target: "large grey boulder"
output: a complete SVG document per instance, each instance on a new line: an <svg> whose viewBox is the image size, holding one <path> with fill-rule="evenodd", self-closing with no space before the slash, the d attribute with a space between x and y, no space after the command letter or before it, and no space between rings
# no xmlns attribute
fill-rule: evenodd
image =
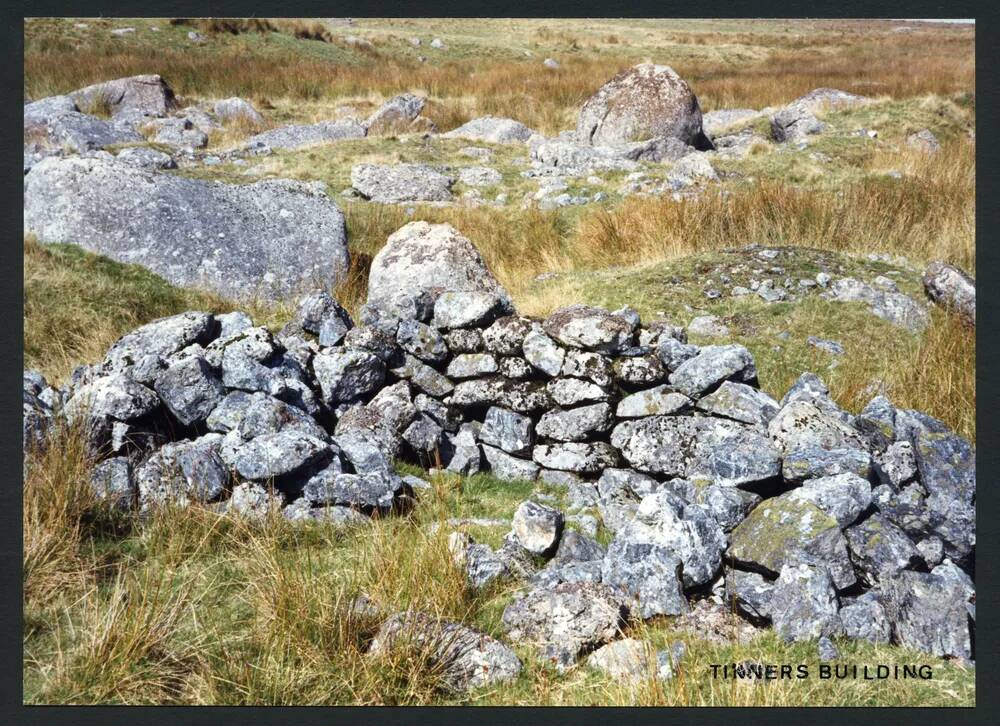
<svg viewBox="0 0 1000 726"><path fill-rule="evenodd" d="M611 588L599 584L579 583L563 583L550 589L538 588L507 606L501 619L512 640L537 645L542 660L551 660L560 671L572 664L579 655L616 637L624 625L628 610L623 601Z"/></svg>
<svg viewBox="0 0 1000 726"><path fill-rule="evenodd" d="M115 115L124 112L136 112L150 116L162 116L177 107L174 91L158 74L148 74L129 77L98 83L72 92L68 94L79 107L85 111L89 108L103 107Z"/></svg>
<svg viewBox="0 0 1000 726"><path fill-rule="evenodd" d="M593 145L635 141L659 137L671 137L701 149L711 149L712 145L703 132L701 111L697 99L686 82L667 66L644 63L619 73L598 89L584 104L579 113L576 132L579 140Z"/></svg>
<svg viewBox="0 0 1000 726"><path fill-rule="evenodd" d="M975 282L969 275L955 266L939 261L934 261L929 264L924 273L922 281L927 295L936 303L957 313L965 323L975 327L975 299L976 295Z"/></svg>
<svg viewBox="0 0 1000 726"><path fill-rule="evenodd" d="M266 148L271 149L295 149L317 144L345 140L364 138L366 134L366 128L353 119L325 121L309 125L290 125L268 130L250 137L243 142L241 148L246 149Z"/></svg>
<svg viewBox="0 0 1000 726"><path fill-rule="evenodd" d="M430 319L437 298L444 292L484 292L498 296L505 308L512 309L512 303L508 294L488 269L482 257L471 241L448 224L435 224L420 221L409 223L392 234L372 261L368 289L368 304L400 318Z"/></svg>
<svg viewBox="0 0 1000 726"><path fill-rule="evenodd" d="M526 142L534 133L531 129L519 122L512 119L487 116L474 119L453 130L441 135L446 138L458 138L484 142L505 144Z"/></svg>
<svg viewBox="0 0 1000 726"><path fill-rule="evenodd" d="M311 283L332 287L345 276L349 263L344 217L337 205L315 186L287 180L270 180L241 185L212 182L156 173L110 159L92 158L47 159L33 167L24 179L24 224L26 233L33 233L43 242L71 242L122 262L142 264L176 285L203 286L234 299L280 297Z"/></svg>
<svg viewBox="0 0 1000 726"><path fill-rule="evenodd" d="M521 662L510 648L486 634L456 622L441 619L414 610L393 615L383 623L371 644L369 654L375 656L388 656L404 647L427 658L432 666L439 669L443 683L449 690L460 693L486 687L496 686L516 679L522 669Z"/></svg>
<svg viewBox="0 0 1000 726"><path fill-rule="evenodd" d="M426 164L358 164L351 169L351 183L353 188L367 200L385 204L392 204L410 202L443 202L452 200L451 188L455 179Z"/></svg>

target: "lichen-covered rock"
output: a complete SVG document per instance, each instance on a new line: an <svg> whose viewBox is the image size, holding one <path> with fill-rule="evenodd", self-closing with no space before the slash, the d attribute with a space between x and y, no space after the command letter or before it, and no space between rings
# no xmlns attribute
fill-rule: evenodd
<svg viewBox="0 0 1000 726"><path fill-rule="evenodd" d="M655 353L624 357L614 360L612 366L616 379L625 386L632 387L659 383L667 378L668 372Z"/></svg>
<svg viewBox="0 0 1000 726"><path fill-rule="evenodd" d="M825 567L805 564L784 565L771 593L769 607L774 630L787 641L800 641L841 634L843 629L840 617L836 590L829 572Z"/></svg>
<svg viewBox="0 0 1000 726"><path fill-rule="evenodd" d="M389 511L404 485L402 479L393 473L380 471L357 474L342 473L336 465L325 468L308 479L302 488L303 496L314 505L349 507L363 512L380 511Z"/></svg>
<svg viewBox="0 0 1000 726"><path fill-rule="evenodd" d="M782 459L782 476L786 481L796 483L811 479L834 476L851 473L867 480L872 474L872 458L867 451L854 448L828 449L816 447L791 450Z"/></svg>
<svg viewBox="0 0 1000 726"><path fill-rule="evenodd" d="M565 521L563 514L559 511L532 501L524 501L518 507L513 517L512 524L512 530L521 546L536 555L550 555L554 553L559 543Z"/></svg>
<svg viewBox="0 0 1000 726"><path fill-rule="evenodd" d="M448 349L441 334L437 329L416 320L407 319L401 320L397 328L396 340L403 350L426 363L437 364L444 362L448 355Z"/></svg>
<svg viewBox="0 0 1000 726"><path fill-rule="evenodd" d="M856 577L848 554L847 543L835 518L828 515L812 503L792 500L787 494L765 500L754 509L747 518L732 531L727 555L740 566L761 571L775 578L785 565L802 563L826 567L830 571L837 588L842 589L854 584Z"/></svg>
<svg viewBox="0 0 1000 726"><path fill-rule="evenodd" d="M101 462L94 467L90 479L90 485L97 499L111 508L127 511L133 506L137 493L136 484L133 475L132 465L127 457L113 457Z"/></svg>
<svg viewBox="0 0 1000 726"><path fill-rule="evenodd" d="M597 403L566 410L556 410L547 412L539 419L536 429L537 435L556 441L585 441L609 430L613 423L613 419L610 405L606 403Z"/></svg>
<svg viewBox="0 0 1000 726"><path fill-rule="evenodd" d="M239 97L232 97L216 101L212 109L220 122L240 121L254 125L264 123L264 118L256 108L248 101Z"/></svg>
<svg viewBox="0 0 1000 726"><path fill-rule="evenodd" d="M377 133L388 132L406 127L419 116L425 105L425 100L417 95L409 93L404 93L393 97L387 101L368 117L363 124L369 133Z"/></svg>
<svg viewBox="0 0 1000 726"><path fill-rule="evenodd" d="M818 134L824 130L824 126L806 107L792 103L779 111L770 118L771 134L773 139L777 142L800 142L810 135Z"/></svg>
<svg viewBox="0 0 1000 726"><path fill-rule="evenodd" d="M680 558L683 564L683 582L686 587L694 587L711 581L721 566L722 554L726 547L726 536L719 524L699 505L687 505L684 501L667 491L660 491L644 496L638 506L634 518L618 530L617 537L632 543L658 545L666 548Z"/></svg>
<svg viewBox="0 0 1000 726"><path fill-rule="evenodd" d="M576 135L581 142L593 144L610 144L662 137L674 138L701 149L713 147L702 131L702 118L697 99L686 82L667 66L644 63L622 71L602 86L582 106L577 123Z"/></svg>
<svg viewBox="0 0 1000 726"><path fill-rule="evenodd" d="M448 378L457 379L474 378L499 372L500 367L495 357L487 353L466 353L456 355L449 363L446 371Z"/></svg>
<svg viewBox="0 0 1000 726"><path fill-rule="evenodd" d="M296 149L316 144L353 139L364 138L367 130L353 118L333 121L323 121L315 124L303 125L288 125L268 130L250 137L244 141L241 148L250 150L263 149Z"/></svg>
<svg viewBox="0 0 1000 726"><path fill-rule="evenodd" d="M860 515L867 510L873 500L871 486L868 481L853 473L845 473L832 476L810 479L800 487L786 494L790 501L807 501L813 503L821 510L835 519L842 528L848 527L857 520Z"/></svg>
<svg viewBox="0 0 1000 726"><path fill-rule="evenodd" d="M516 679L522 669L521 662L512 650L492 637L456 622L440 619L415 611L394 614L384 622L373 640L368 652L374 656L389 656L392 652L402 648L411 649L428 657L431 663L440 666L443 682L450 690L462 693L485 687L499 685Z"/></svg>
<svg viewBox="0 0 1000 726"><path fill-rule="evenodd" d="M512 640L537 645L542 660L552 660L558 669L563 669L572 664L579 655L613 639L618 635L629 612L623 601L611 588L599 584L579 583L563 583L550 589L536 588L522 598L511 603L504 611L502 621Z"/></svg>
<svg viewBox="0 0 1000 726"><path fill-rule="evenodd" d="M810 448L837 449L851 448L865 450L865 445L858 431L846 423L834 413L824 410L805 400L795 400L783 405L768 425L768 431L775 445L784 453Z"/></svg>
<svg viewBox="0 0 1000 726"><path fill-rule="evenodd" d="M774 584L758 573L734 569L728 569L725 576L725 591L727 601L732 604L740 614L757 624L769 623L771 616L770 605Z"/></svg>
<svg viewBox="0 0 1000 726"><path fill-rule="evenodd" d="M526 142L534 132L523 124L512 119L486 116L471 120L459 127L442 135L445 138L458 138L484 142L505 144Z"/></svg>
<svg viewBox="0 0 1000 726"><path fill-rule="evenodd" d="M351 402L376 390L385 381L386 369L385 364L374 354L359 350L330 348L322 351L314 357L312 366L324 400L330 407L343 402Z"/></svg>
<svg viewBox="0 0 1000 726"><path fill-rule="evenodd" d="M531 448L534 438L534 424L530 418L501 407L493 406L488 410L478 437L482 443L497 447L508 453L515 454L526 454Z"/></svg>
<svg viewBox="0 0 1000 726"><path fill-rule="evenodd" d="M649 644L633 638L625 638L603 646L588 656L587 665L604 674L613 680L633 684L649 682L656 669L656 659Z"/></svg>
<svg viewBox="0 0 1000 726"><path fill-rule="evenodd" d="M465 571L467 580L470 586L474 588L483 588L498 580L508 576L509 572L502 559L487 545L475 543L469 535L461 532L453 532L448 539L449 550L456 565Z"/></svg>
<svg viewBox="0 0 1000 726"><path fill-rule="evenodd" d="M603 560L607 551L596 540L572 530L565 530L560 538L556 552L552 559L554 566L572 562L593 562Z"/></svg>
<svg viewBox="0 0 1000 726"><path fill-rule="evenodd" d="M267 180L246 184L212 182L151 171L110 158L48 158L34 166L24 179L24 224L26 233L35 234L42 242L70 242L125 263L139 263L178 286L204 286L233 299L281 297L317 279L332 287L341 281L349 265L344 218L338 206L317 186L290 180Z"/></svg>
<svg viewBox="0 0 1000 726"><path fill-rule="evenodd" d="M533 480L538 476L539 466L532 461L513 456L495 447L483 444L481 448L493 474L497 478L505 481L526 480Z"/></svg>
<svg viewBox="0 0 1000 726"><path fill-rule="evenodd" d="M915 333L924 330L931 320L928 311L912 298L903 293L885 290L849 277L835 279L829 289L829 295L832 300L840 302L858 302L866 304L871 313L895 325Z"/></svg>
<svg viewBox="0 0 1000 726"><path fill-rule="evenodd" d="M613 374L610 361L607 357L595 352L567 349L561 373L562 376L586 379L602 387L609 387L613 382Z"/></svg>
<svg viewBox="0 0 1000 726"><path fill-rule="evenodd" d="M268 481L299 473L311 466L320 463L332 455L330 445L321 439L291 430L286 430L256 437L238 446L234 454L233 465L237 472L245 479L253 481Z"/></svg>
<svg viewBox="0 0 1000 726"><path fill-rule="evenodd" d="M604 309L577 304L554 311L544 322L543 327L545 332L555 340L566 346L580 349L610 352L615 352L630 345L635 326L620 316L614 315Z"/></svg>
<svg viewBox="0 0 1000 726"><path fill-rule="evenodd" d="M865 640L875 644L886 644L890 642L891 634L891 625L876 592L872 591L855 598L844 600L839 613L843 626L845 635L851 638Z"/></svg>
<svg viewBox="0 0 1000 726"><path fill-rule="evenodd" d="M436 202L452 200L451 188L456 179L442 173L433 167L423 164L395 164L391 165L371 164L358 164L351 169L351 183L353 188L366 199L376 203L389 204L412 202Z"/></svg>
<svg viewBox="0 0 1000 726"><path fill-rule="evenodd" d="M532 454L533 460L543 467L586 474L595 474L608 467L615 466L619 460L619 455L615 448L604 442L580 443L572 442L556 444L541 444L534 447Z"/></svg>
<svg viewBox="0 0 1000 726"><path fill-rule="evenodd" d="M704 477L722 486L743 486L772 479L780 474L780 455L761 432L747 425L720 419L665 416L656 416L619 423L611 433L611 442L631 465L640 471L672 477Z"/></svg>
<svg viewBox="0 0 1000 726"><path fill-rule="evenodd" d="M257 483L245 482L235 486L226 504L226 513L249 518L261 519L281 510L284 504L284 495L280 492L274 492Z"/></svg>
<svg viewBox="0 0 1000 726"><path fill-rule="evenodd" d="M779 410L779 403L762 391L747 385L726 380L715 391L701 398L696 404L698 409L710 414L750 424L757 424L766 426Z"/></svg>
<svg viewBox="0 0 1000 726"><path fill-rule="evenodd" d="M973 656L969 606L974 601L975 589L970 579L953 565L946 563L935 568L929 573L905 571L883 584L881 599L892 626L893 642L938 656L949 656L971 661Z"/></svg>
<svg viewBox="0 0 1000 726"><path fill-rule="evenodd" d="M435 327L448 329L485 327L501 316L510 312L510 305L499 296L491 292L475 291L453 291L442 293L435 302L433 319L432 323Z"/></svg>
<svg viewBox="0 0 1000 726"><path fill-rule="evenodd" d="M483 292L496 295L507 308L513 309L510 297L487 268L478 250L452 226L419 221L407 224L391 235L372 262L368 288L368 303L385 310L399 318L415 318L425 321L430 319L437 297L444 292Z"/></svg>
<svg viewBox="0 0 1000 726"><path fill-rule="evenodd" d="M636 392L623 397L618 403L615 413L618 418L637 418L673 414L690 408L693 402L687 396L672 390L665 384L653 388Z"/></svg>
<svg viewBox="0 0 1000 726"><path fill-rule="evenodd" d="M661 545L635 542L625 537L617 537L612 542L602 563L602 582L616 591L629 604L629 608L643 619L664 615L678 615L688 611L688 604L683 592L681 571L683 566L680 558L669 548Z"/></svg>
<svg viewBox="0 0 1000 726"><path fill-rule="evenodd" d="M755 384L757 376L754 360L747 349L740 345L703 346L696 356L680 364L669 377L670 384L680 392L694 399L704 394L723 381L730 380L737 382Z"/></svg>
<svg viewBox="0 0 1000 726"><path fill-rule="evenodd" d="M604 388L594 383L576 378L557 378L547 384L546 389L554 402L561 406L568 407L583 403L605 401L610 398L610 393Z"/></svg>
<svg viewBox="0 0 1000 726"><path fill-rule="evenodd" d="M208 434L198 439L167 444L154 453L136 469L135 473L139 502L143 510L163 505L185 506L193 502L206 502L214 500L221 496L229 480L229 472L217 451L222 437L218 434Z"/></svg>
<svg viewBox="0 0 1000 726"><path fill-rule="evenodd" d="M525 336L522 345L524 358L534 367L551 377L559 375L565 359L565 350L540 329L534 329Z"/></svg>
<svg viewBox="0 0 1000 726"><path fill-rule="evenodd" d="M122 374L98 377L76 389L65 405L66 416L70 421L107 417L123 422L140 421L154 413L161 405L158 396L147 387Z"/></svg>
<svg viewBox="0 0 1000 726"><path fill-rule="evenodd" d="M922 566L923 560L918 550L904 532L878 513L857 524L847 528L844 532L851 558L862 578L868 585L873 586L896 577L905 569L916 569Z"/></svg>

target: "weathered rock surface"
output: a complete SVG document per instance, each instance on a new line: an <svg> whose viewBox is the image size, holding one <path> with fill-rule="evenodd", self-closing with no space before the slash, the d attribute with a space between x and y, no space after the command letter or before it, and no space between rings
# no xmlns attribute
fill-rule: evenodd
<svg viewBox="0 0 1000 726"><path fill-rule="evenodd" d="M451 187L456 179L442 173L429 165L421 164L398 164L392 165L360 164L353 167L351 171L351 181L353 188L365 198L371 201L386 204L410 202L443 202L452 200Z"/></svg>
<svg viewBox="0 0 1000 726"><path fill-rule="evenodd" d="M957 313L964 322L975 327L975 282L968 274L956 267L940 261L933 261L926 269L923 276L924 289L929 297L936 303Z"/></svg>
<svg viewBox="0 0 1000 726"><path fill-rule="evenodd" d="M712 148L702 129L702 118L697 99L686 82L667 66L645 63L620 72L606 83L582 105L577 123L577 137L585 143L598 144L634 141L659 137L672 137L698 148Z"/></svg>
<svg viewBox="0 0 1000 726"><path fill-rule="evenodd" d="M431 225L425 222L413 222L406 225L389 237L385 245L373 259L369 278L368 303L400 318L429 319L438 296L445 292L482 292L496 295L505 307L512 308L511 298L486 267L480 254L470 241L448 224Z"/></svg>
<svg viewBox="0 0 1000 726"><path fill-rule="evenodd" d="M50 159L35 165L24 179L24 228L43 242L71 242L122 262L142 264L176 285L207 287L238 301L258 294L268 297L284 296L312 283L333 286L344 277L349 263L343 214L334 202L314 186L286 180L268 180L240 186L155 173L110 159L90 158Z"/></svg>
<svg viewBox="0 0 1000 726"><path fill-rule="evenodd" d="M366 128L352 118L338 121L325 121L309 125L292 125L275 128L252 136L244 141L241 149L296 149L311 145L353 139L365 138Z"/></svg>
<svg viewBox="0 0 1000 726"><path fill-rule="evenodd" d="M483 142L504 144L526 142L534 132L522 123L511 119L487 116L472 120L453 130L441 135L446 138L459 138Z"/></svg>

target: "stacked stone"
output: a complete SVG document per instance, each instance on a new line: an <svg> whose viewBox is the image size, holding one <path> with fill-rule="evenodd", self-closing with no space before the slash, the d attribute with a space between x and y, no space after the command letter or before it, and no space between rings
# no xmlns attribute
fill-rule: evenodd
<svg viewBox="0 0 1000 726"><path fill-rule="evenodd" d="M576 601L601 602L599 636L606 642L623 612L639 618L684 614L692 600L713 592L748 619L794 639L841 635L906 645L939 655L971 659L975 613L975 454L972 445L935 419L876 397L858 416L839 409L818 377L805 373L779 402L759 389L754 358L742 345L690 345L684 330L661 320L644 326L635 310L570 305L539 321L520 316L468 241L446 225L411 223L395 234L376 258L359 324L325 291L305 296L293 321L275 335L242 313L190 312L150 323L122 337L99 364L79 369L60 391L36 374L25 373L25 445L44 445L45 431L59 418L83 425L99 463L93 486L116 506L149 509L167 503L205 502L242 515L281 509L287 518L351 523L407 509L424 481L396 474L394 461L404 459L463 475L488 470L502 480L540 479L566 488L572 506L595 510L614 537L607 549L577 533L563 533L564 515L532 502L521 506L505 545L497 551L458 537L451 545L474 587L507 575L531 581L532 592L509 608L504 620L514 636L535 639L560 663L567 664L599 643L588 637L573 645L544 616Z"/></svg>

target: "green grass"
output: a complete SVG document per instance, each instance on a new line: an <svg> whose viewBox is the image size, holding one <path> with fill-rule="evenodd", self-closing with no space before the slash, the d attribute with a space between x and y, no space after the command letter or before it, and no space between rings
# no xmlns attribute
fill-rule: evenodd
<svg viewBox="0 0 1000 726"><path fill-rule="evenodd" d="M749 685L711 679L709 665L753 659L768 663L804 663L817 672L816 643L787 644L765 630L747 644L686 630L669 617L630 626L628 634L662 649L679 640L687 645L687 655L677 676L667 683L644 683L633 689L610 682L584 665L557 676L525 644L511 644L526 667L516 682L458 697L437 689L434 669L416 653L381 661L363 653L378 621L347 617L350 600L362 592L387 613L412 607L462 621L504 640L501 614L520 586L503 582L477 594L466 589L446 550L448 527L430 528L450 516L509 516L516 502L530 494L530 482L504 483L481 474L445 487L439 479L408 518L385 520L345 531L314 524L296 527L278 519L255 525L199 509L160 512L146 523L134 522L114 537L86 527L80 534L80 553L100 551L104 569L42 603L29 597L25 612L36 625L25 637L24 691L26 703L346 704L599 705L971 705L974 701L974 670L894 647L839 641L843 664L932 663L935 678L929 681L783 681Z"/></svg>

